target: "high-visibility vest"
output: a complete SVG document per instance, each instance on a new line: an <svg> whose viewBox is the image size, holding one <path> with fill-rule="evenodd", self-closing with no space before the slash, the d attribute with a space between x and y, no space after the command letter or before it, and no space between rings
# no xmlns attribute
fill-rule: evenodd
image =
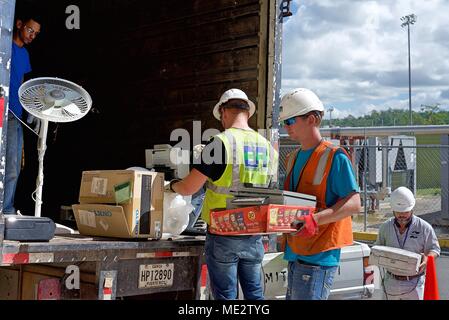
<svg viewBox="0 0 449 320"><path fill-rule="evenodd" d="M278 165L278 153L272 147L269 141L253 130L245 130L232 128L214 137L222 141L226 151L226 168L222 176L216 182L209 179L206 184L206 192L202 210L202 219L208 224L210 224L210 210L219 208L222 209L226 208L226 202L228 198L232 198L230 191L249 184L255 187L268 187L276 176Z"/></svg>
<svg viewBox="0 0 449 320"><path fill-rule="evenodd" d="M284 235L280 245L285 251L285 241L287 241L293 252L299 255L312 255L354 244L353 243L352 222L351 217L347 217L339 221L325 225L320 225L318 234L312 237L307 238L291 235ZM327 208L325 199L326 195L327 183L331 168L333 159L336 153L340 148L334 146L329 142L323 141L314 151L300 173L300 180L298 184L296 192L299 192L316 196L317 206L317 212ZM291 178L297 156L300 150L297 150L287 156L286 162L286 166L288 174L284 186L284 190L291 190ZM348 156L347 152L343 149L340 149Z"/></svg>

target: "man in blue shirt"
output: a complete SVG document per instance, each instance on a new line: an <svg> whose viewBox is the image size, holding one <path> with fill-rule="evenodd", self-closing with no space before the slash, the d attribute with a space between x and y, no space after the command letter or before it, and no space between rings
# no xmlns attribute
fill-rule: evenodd
<svg viewBox="0 0 449 320"><path fill-rule="evenodd" d="M23 110L22 106L19 100L18 92L19 88L23 82L25 74L31 72L31 65L28 51L25 46L31 44L40 32L41 26L39 19L31 15L24 15L16 19L15 30L14 29L11 57L10 86L7 134L6 159L5 184L4 197L4 206L3 213L8 214L15 214L14 200L17 183L21 169L23 141L23 135L22 126L20 120L22 118Z"/></svg>
<svg viewBox="0 0 449 320"><path fill-rule="evenodd" d="M336 147L322 139L319 129L324 112L324 107L320 99L311 90L300 88L287 93L282 99L280 117L291 139L301 144L301 148L290 154L287 161L287 176L284 189L316 196L317 202L317 212L312 215L299 217L303 227L296 233L284 236L281 241L281 248L285 251L284 258L289 261L288 274L288 286L286 296L288 300L324 300L328 299L335 275L340 262L341 247L352 245L353 241L351 215L360 212L360 203L359 190L350 160L344 149Z"/></svg>

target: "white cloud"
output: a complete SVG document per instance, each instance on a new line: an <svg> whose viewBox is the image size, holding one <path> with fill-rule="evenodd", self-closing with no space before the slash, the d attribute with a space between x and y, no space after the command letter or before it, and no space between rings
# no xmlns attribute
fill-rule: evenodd
<svg viewBox="0 0 449 320"><path fill-rule="evenodd" d="M325 104L336 108L332 117L341 117L349 114L360 115L376 110L392 108L408 108L408 69L407 30L401 27L400 17L414 12L418 17L416 24L411 27L412 91L412 103L414 109L419 110L421 105L440 103L443 109L445 105L449 105L449 20L445 17L449 9L449 1L439 0L416 1L404 0L392 1L388 0L368 1L340 0L294 0L298 11L284 23L283 92L296 87L306 87L316 91Z"/></svg>

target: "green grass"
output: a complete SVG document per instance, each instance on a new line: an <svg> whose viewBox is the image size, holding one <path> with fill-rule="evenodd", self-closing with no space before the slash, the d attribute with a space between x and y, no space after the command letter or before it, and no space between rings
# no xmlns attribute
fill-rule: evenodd
<svg viewBox="0 0 449 320"><path fill-rule="evenodd" d="M441 188L429 188L425 189L417 189L416 194L417 192L417 196L432 196L441 195Z"/></svg>
<svg viewBox="0 0 449 320"><path fill-rule="evenodd" d="M418 135L416 136L417 140L417 144L420 145L441 145L441 136L439 135Z"/></svg>
<svg viewBox="0 0 449 320"><path fill-rule="evenodd" d="M417 148L417 189L430 189L437 188L441 186L441 171L440 148ZM441 145L441 137L438 135L425 135L423 136L417 136L417 145Z"/></svg>

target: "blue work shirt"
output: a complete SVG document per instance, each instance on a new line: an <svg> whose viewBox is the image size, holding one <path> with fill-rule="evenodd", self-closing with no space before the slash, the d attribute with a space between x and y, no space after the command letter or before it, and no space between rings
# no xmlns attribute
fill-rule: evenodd
<svg viewBox="0 0 449 320"><path fill-rule="evenodd" d="M338 150L334 157L331 167L331 170L327 180L327 186L325 199L327 207L333 206L338 200L346 197L353 192L359 192L359 187L357 184L351 162L348 157L344 154L342 150ZM291 261L301 260L308 263L323 266L339 266L340 258L341 249L330 250L328 251L313 255L304 256L295 254L287 243L284 255L284 260ZM291 182L290 184L294 189L289 191L296 191L299 180L298 181L300 173L315 149L308 150L299 152L295 163L294 170L291 176Z"/></svg>
<svg viewBox="0 0 449 320"><path fill-rule="evenodd" d="M29 53L25 47L19 47L13 42L12 46L11 61L10 83L9 100L9 109L17 116L21 119L23 109L19 99L18 91L23 81L25 73L26 74L32 71L29 57Z"/></svg>

